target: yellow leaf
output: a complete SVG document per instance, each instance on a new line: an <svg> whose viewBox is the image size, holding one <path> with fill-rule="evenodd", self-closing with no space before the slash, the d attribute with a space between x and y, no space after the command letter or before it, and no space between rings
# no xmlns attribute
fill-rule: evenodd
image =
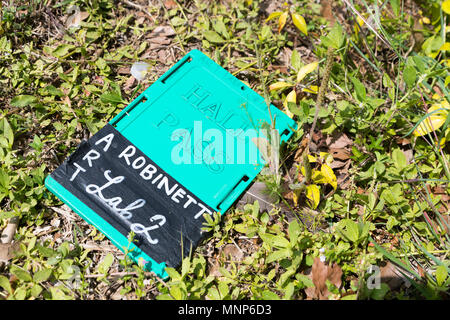
<svg viewBox="0 0 450 320"><path fill-rule="evenodd" d="M321 167L321 171L323 175L327 180L327 182L331 185L332 185L335 190L337 189L337 180L335 175L332 169L327 164L323 164Z"/></svg>
<svg viewBox="0 0 450 320"><path fill-rule="evenodd" d="M304 79L306 75L314 71L318 66L318 62L313 62L302 67L299 71L297 77L297 83L298 83Z"/></svg>
<svg viewBox="0 0 450 320"><path fill-rule="evenodd" d="M358 23L359 27L362 27L364 24L364 20L359 16L358 15L356 19L357 21L357 25Z"/></svg>
<svg viewBox="0 0 450 320"><path fill-rule="evenodd" d="M450 42L446 42L444 45L443 44L439 50L440 51L449 51L450 49Z"/></svg>
<svg viewBox="0 0 450 320"><path fill-rule="evenodd" d="M414 130L413 134L416 136L423 136L431 132L440 128L445 122L447 117L449 106L448 102L446 100L440 104L436 104L429 108L428 113L429 114L433 112L442 108L446 110L441 110L435 113L423 120L421 124Z"/></svg>
<svg viewBox="0 0 450 320"><path fill-rule="evenodd" d="M310 185L309 184L306 188L306 194L307 198L311 200L311 202L313 209L317 208L318 205L320 201L320 190L318 186L314 184Z"/></svg>
<svg viewBox="0 0 450 320"><path fill-rule="evenodd" d="M307 35L307 27L304 17L296 13L292 13L292 19L294 24L300 31L306 35Z"/></svg>
<svg viewBox="0 0 450 320"><path fill-rule="evenodd" d="M440 144L442 148L448 140L447 138L450 137L450 128L448 128L445 132L445 134L443 138L441 139Z"/></svg>
<svg viewBox="0 0 450 320"><path fill-rule="evenodd" d="M305 92L314 94L318 94L318 90L319 90L318 86L312 85L314 86L312 86L309 88L303 88L302 91Z"/></svg>
<svg viewBox="0 0 450 320"><path fill-rule="evenodd" d="M289 111L288 106L288 102L297 104L296 103L297 98L295 89L289 93L283 103L285 111L284 112L291 118L293 118L294 115Z"/></svg>
<svg viewBox="0 0 450 320"><path fill-rule="evenodd" d="M293 201L295 206L299 205L298 204L299 194L299 190L294 190L293 193Z"/></svg>
<svg viewBox="0 0 450 320"><path fill-rule="evenodd" d="M442 5L442 9L445 13L450 14L450 0L447 0L443 2Z"/></svg>
<svg viewBox="0 0 450 320"><path fill-rule="evenodd" d="M429 18L427 17L423 17L421 20L422 23L423 21L423 24L430 24L431 22Z"/></svg>
<svg viewBox="0 0 450 320"><path fill-rule="evenodd" d="M311 179L314 183L319 184L324 184L328 183L328 181L326 177L324 176L320 170L312 169L312 174Z"/></svg>
<svg viewBox="0 0 450 320"><path fill-rule="evenodd" d="M281 16L284 13L280 11L278 12L272 12L266 20L266 22L274 18Z"/></svg>
<svg viewBox="0 0 450 320"><path fill-rule="evenodd" d="M326 164L330 165L332 162L334 160L332 155L326 152L320 152L319 156L324 160Z"/></svg>
<svg viewBox="0 0 450 320"><path fill-rule="evenodd" d="M306 156L308 156L309 162L314 163L317 161L316 157L313 156L309 154Z"/></svg>
<svg viewBox="0 0 450 320"><path fill-rule="evenodd" d="M285 12L281 14L278 21L278 32L280 33L281 31L284 27L286 23L288 15L288 12Z"/></svg>
<svg viewBox="0 0 450 320"><path fill-rule="evenodd" d="M293 86L294 85L283 81L279 81L281 82L277 82L269 86L269 89L270 91L282 89Z"/></svg>

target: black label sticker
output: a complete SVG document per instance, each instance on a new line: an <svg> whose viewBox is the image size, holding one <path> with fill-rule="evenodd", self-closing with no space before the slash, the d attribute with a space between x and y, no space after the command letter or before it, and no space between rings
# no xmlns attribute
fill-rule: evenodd
<svg viewBox="0 0 450 320"><path fill-rule="evenodd" d="M123 235L127 237L131 231L135 234L135 244L158 263L164 262L171 267L179 266L183 256L188 255L190 250L197 246L202 236L201 228L204 221L203 214L212 214L214 210L202 201L162 169L128 140L112 126L108 124L87 141L83 141L75 152L50 175L61 185L100 216Z"/></svg>

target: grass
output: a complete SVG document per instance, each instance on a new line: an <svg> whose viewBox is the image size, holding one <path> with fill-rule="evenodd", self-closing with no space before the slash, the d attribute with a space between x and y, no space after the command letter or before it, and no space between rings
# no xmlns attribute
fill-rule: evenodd
<svg viewBox="0 0 450 320"><path fill-rule="evenodd" d="M447 39L449 15L443 10L442 1L322 1L322 5L306 0L265 2L246 0L213 2L193 1L76 1L31 0L0 3L0 230L6 234L18 218L12 244L1 246L0 299L449 299L450 272L449 203L449 64ZM202 51L296 120L298 129L291 140L280 148L278 172L258 176L275 199L275 210L260 210L260 202L237 205L223 216L215 215L206 221L210 236L176 269L169 269L170 280L163 282L133 263L106 238L67 208L43 186L44 179L85 139L89 138L188 51L195 48ZM151 68L141 82L132 77L129 70L136 61L145 61ZM162 26L159 36L153 31Z"/></svg>

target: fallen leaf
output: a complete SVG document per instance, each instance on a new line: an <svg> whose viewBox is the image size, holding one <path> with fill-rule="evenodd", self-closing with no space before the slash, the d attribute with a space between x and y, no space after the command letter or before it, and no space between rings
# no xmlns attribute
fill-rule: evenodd
<svg viewBox="0 0 450 320"><path fill-rule="evenodd" d="M81 21L85 20L89 15L89 13L80 11L80 10L77 6L73 6L68 9L68 14L72 14L66 18L65 24L66 28L78 28L80 25Z"/></svg>
<svg viewBox="0 0 450 320"><path fill-rule="evenodd" d="M337 136L331 136L327 137L326 142L326 143L329 148L336 149L340 149L345 148L353 144L353 140L349 139L347 135L343 133Z"/></svg>
<svg viewBox="0 0 450 320"><path fill-rule="evenodd" d="M175 35L176 33L172 27L170 26L158 26L151 32L150 36L153 37L169 37Z"/></svg>
<svg viewBox="0 0 450 320"><path fill-rule="evenodd" d="M345 149L340 148L338 149L330 149L329 152L332 155L333 159L338 159L344 161L350 158L350 153L349 151Z"/></svg>
<svg viewBox="0 0 450 320"><path fill-rule="evenodd" d="M16 242L12 243L0 243L0 262L6 262L15 257L15 256L18 252L20 248L20 244L19 242Z"/></svg>
<svg viewBox="0 0 450 320"><path fill-rule="evenodd" d="M332 12L331 0L322 0L321 3L322 4L321 9L321 15L330 22L330 26L333 26L335 22L335 18Z"/></svg>
<svg viewBox="0 0 450 320"><path fill-rule="evenodd" d="M171 9L177 8L177 5L175 1L173 0L165 0L164 3L164 7L165 5L166 9L170 10Z"/></svg>
<svg viewBox="0 0 450 320"><path fill-rule="evenodd" d="M148 40L151 43L161 45L167 45L171 43L171 40L163 36L159 36L157 37L153 37Z"/></svg>
<svg viewBox="0 0 450 320"><path fill-rule="evenodd" d="M317 69L318 65L318 61L311 63L304 66L300 69L297 75L297 83L301 82L306 76L308 74L312 72Z"/></svg>
<svg viewBox="0 0 450 320"><path fill-rule="evenodd" d="M327 280L332 284L338 288L340 288L342 282L341 278L343 274L341 267L335 263L331 265L325 262L322 262L319 257L315 257L313 265L311 271L311 279L315 286L314 291L310 290L309 289L309 293L313 299L318 299L323 300L327 299L330 293L326 284Z"/></svg>
<svg viewBox="0 0 450 320"><path fill-rule="evenodd" d="M130 76L125 83L123 88L124 88L125 91L127 91L131 89L131 88L134 84L136 79L132 76Z"/></svg>
<svg viewBox="0 0 450 320"><path fill-rule="evenodd" d="M239 249L236 245L232 244L226 244L221 251L225 256L226 257L231 258L231 261L238 262L242 260L244 256L244 255L243 251Z"/></svg>

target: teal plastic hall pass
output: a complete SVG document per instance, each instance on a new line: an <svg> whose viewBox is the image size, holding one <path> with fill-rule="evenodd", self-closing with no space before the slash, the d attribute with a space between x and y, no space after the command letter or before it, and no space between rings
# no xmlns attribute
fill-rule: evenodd
<svg viewBox="0 0 450 320"><path fill-rule="evenodd" d="M271 144L276 146L290 138L295 128L295 122L271 104L269 108L262 97L198 50L193 50L186 55L90 139L84 142L46 180L46 187L82 217L101 231L120 249L127 252L131 258L163 278L167 277L166 267L177 267L185 256L201 241L204 215L216 212L225 213L246 190L265 165L265 161L259 149ZM273 124L277 133L270 129Z"/></svg>

